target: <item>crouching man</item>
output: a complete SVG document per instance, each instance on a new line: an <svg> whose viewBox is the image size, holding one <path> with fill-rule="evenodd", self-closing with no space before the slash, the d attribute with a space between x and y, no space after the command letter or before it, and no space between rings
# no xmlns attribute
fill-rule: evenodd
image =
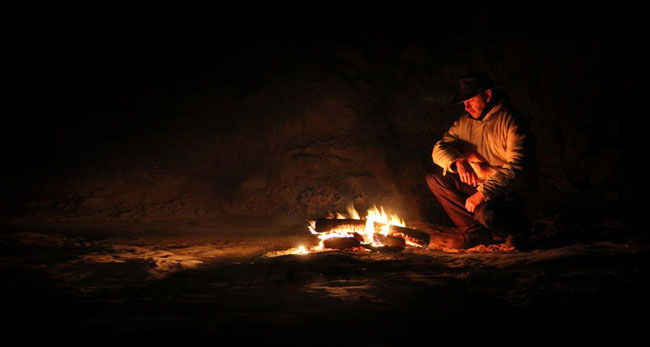
<svg viewBox="0 0 650 347"><path fill-rule="evenodd" d="M504 241L515 247L524 248L527 240L530 223L524 212L523 202L517 192L524 184L533 159L531 137L523 120L494 89L494 83L485 74L470 74L460 78L460 90L452 102L463 103L466 113L460 117L434 146L432 156L436 167L433 174L426 175L427 184L458 229L458 233L436 233L432 235L431 246L462 249Z"/></svg>

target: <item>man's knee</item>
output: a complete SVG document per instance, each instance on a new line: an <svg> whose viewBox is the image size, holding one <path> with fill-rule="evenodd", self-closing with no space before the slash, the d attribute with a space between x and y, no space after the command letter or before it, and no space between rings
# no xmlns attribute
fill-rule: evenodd
<svg viewBox="0 0 650 347"><path fill-rule="evenodd" d="M445 177L442 172L442 169L436 167L432 173L425 175L425 179L431 191L434 192L447 187L445 183Z"/></svg>
<svg viewBox="0 0 650 347"><path fill-rule="evenodd" d="M437 187L439 184L435 174L430 173L425 175L425 179L427 183L427 184L432 191L435 189L437 189Z"/></svg>

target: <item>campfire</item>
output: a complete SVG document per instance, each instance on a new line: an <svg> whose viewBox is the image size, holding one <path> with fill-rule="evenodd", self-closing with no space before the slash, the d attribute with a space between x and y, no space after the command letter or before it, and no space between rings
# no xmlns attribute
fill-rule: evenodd
<svg viewBox="0 0 650 347"><path fill-rule="evenodd" d="M481 245L468 249L459 249L449 248L442 244L430 245L431 234L408 227L402 218L395 214L387 213L384 208L375 206L367 211L366 216L362 218L354 206L350 205L347 209L347 213L330 214L327 218L321 218L309 221L307 226L309 231L320 239L318 246L310 247L300 246L282 251L268 252L267 256L295 255L315 253L336 250L388 252L402 252L406 247L420 248L425 247L451 253L493 253L497 252L504 253L513 252L517 249L504 243Z"/></svg>
<svg viewBox="0 0 650 347"><path fill-rule="evenodd" d="M391 252L398 252L403 250L407 247L426 247L429 242L429 234L407 227L403 219L396 214L388 213L383 208L374 206L368 210L366 216L362 218L354 206L350 204L346 214L340 213L332 214L328 217L310 221L308 227L309 231L320 239L319 245L308 249L303 246L286 251L286 254L304 254L332 250L370 251Z"/></svg>

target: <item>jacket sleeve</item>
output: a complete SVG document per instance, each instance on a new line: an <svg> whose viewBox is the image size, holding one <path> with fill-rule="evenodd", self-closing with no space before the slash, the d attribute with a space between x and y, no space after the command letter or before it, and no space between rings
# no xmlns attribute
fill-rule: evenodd
<svg viewBox="0 0 650 347"><path fill-rule="evenodd" d="M488 200L493 199L519 188L524 183L528 157L527 152L530 147L527 143L530 139L520 121L513 117L509 117L504 123L503 131L501 140L506 144L506 161L502 167L493 175L483 182L478 185L477 190L482 192Z"/></svg>
<svg viewBox="0 0 650 347"><path fill-rule="evenodd" d="M445 175L447 171L455 172L451 166L455 160L463 156L459 150L453 146L453 143L458 141L460 139L458 134L459 120L456 120L451 127L434 146L432 154L433 162L443 169L443 175Z"/></svg>

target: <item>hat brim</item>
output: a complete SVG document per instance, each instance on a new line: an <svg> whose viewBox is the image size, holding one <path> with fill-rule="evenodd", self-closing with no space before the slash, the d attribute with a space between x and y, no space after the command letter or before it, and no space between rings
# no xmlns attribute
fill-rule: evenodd
<svg viewBox="0 0 650 347"><path fill-rule="evenodd" d="M463 93L455 95L452 100L453 103L459 103L471 98L481 93L480 90L479 92L471 93Z"/></svg>
<svg viewBox="0 0 650 347"><path fill-rule="evenodd" d="M497 83L492 83L488 86L482 87L478 89L472 90L468 90L462 91L458 94L453 97L452 102L455 103L459 103L471 98L484 92L487 90L493 90L493 89L496 84Z"/></svg>

